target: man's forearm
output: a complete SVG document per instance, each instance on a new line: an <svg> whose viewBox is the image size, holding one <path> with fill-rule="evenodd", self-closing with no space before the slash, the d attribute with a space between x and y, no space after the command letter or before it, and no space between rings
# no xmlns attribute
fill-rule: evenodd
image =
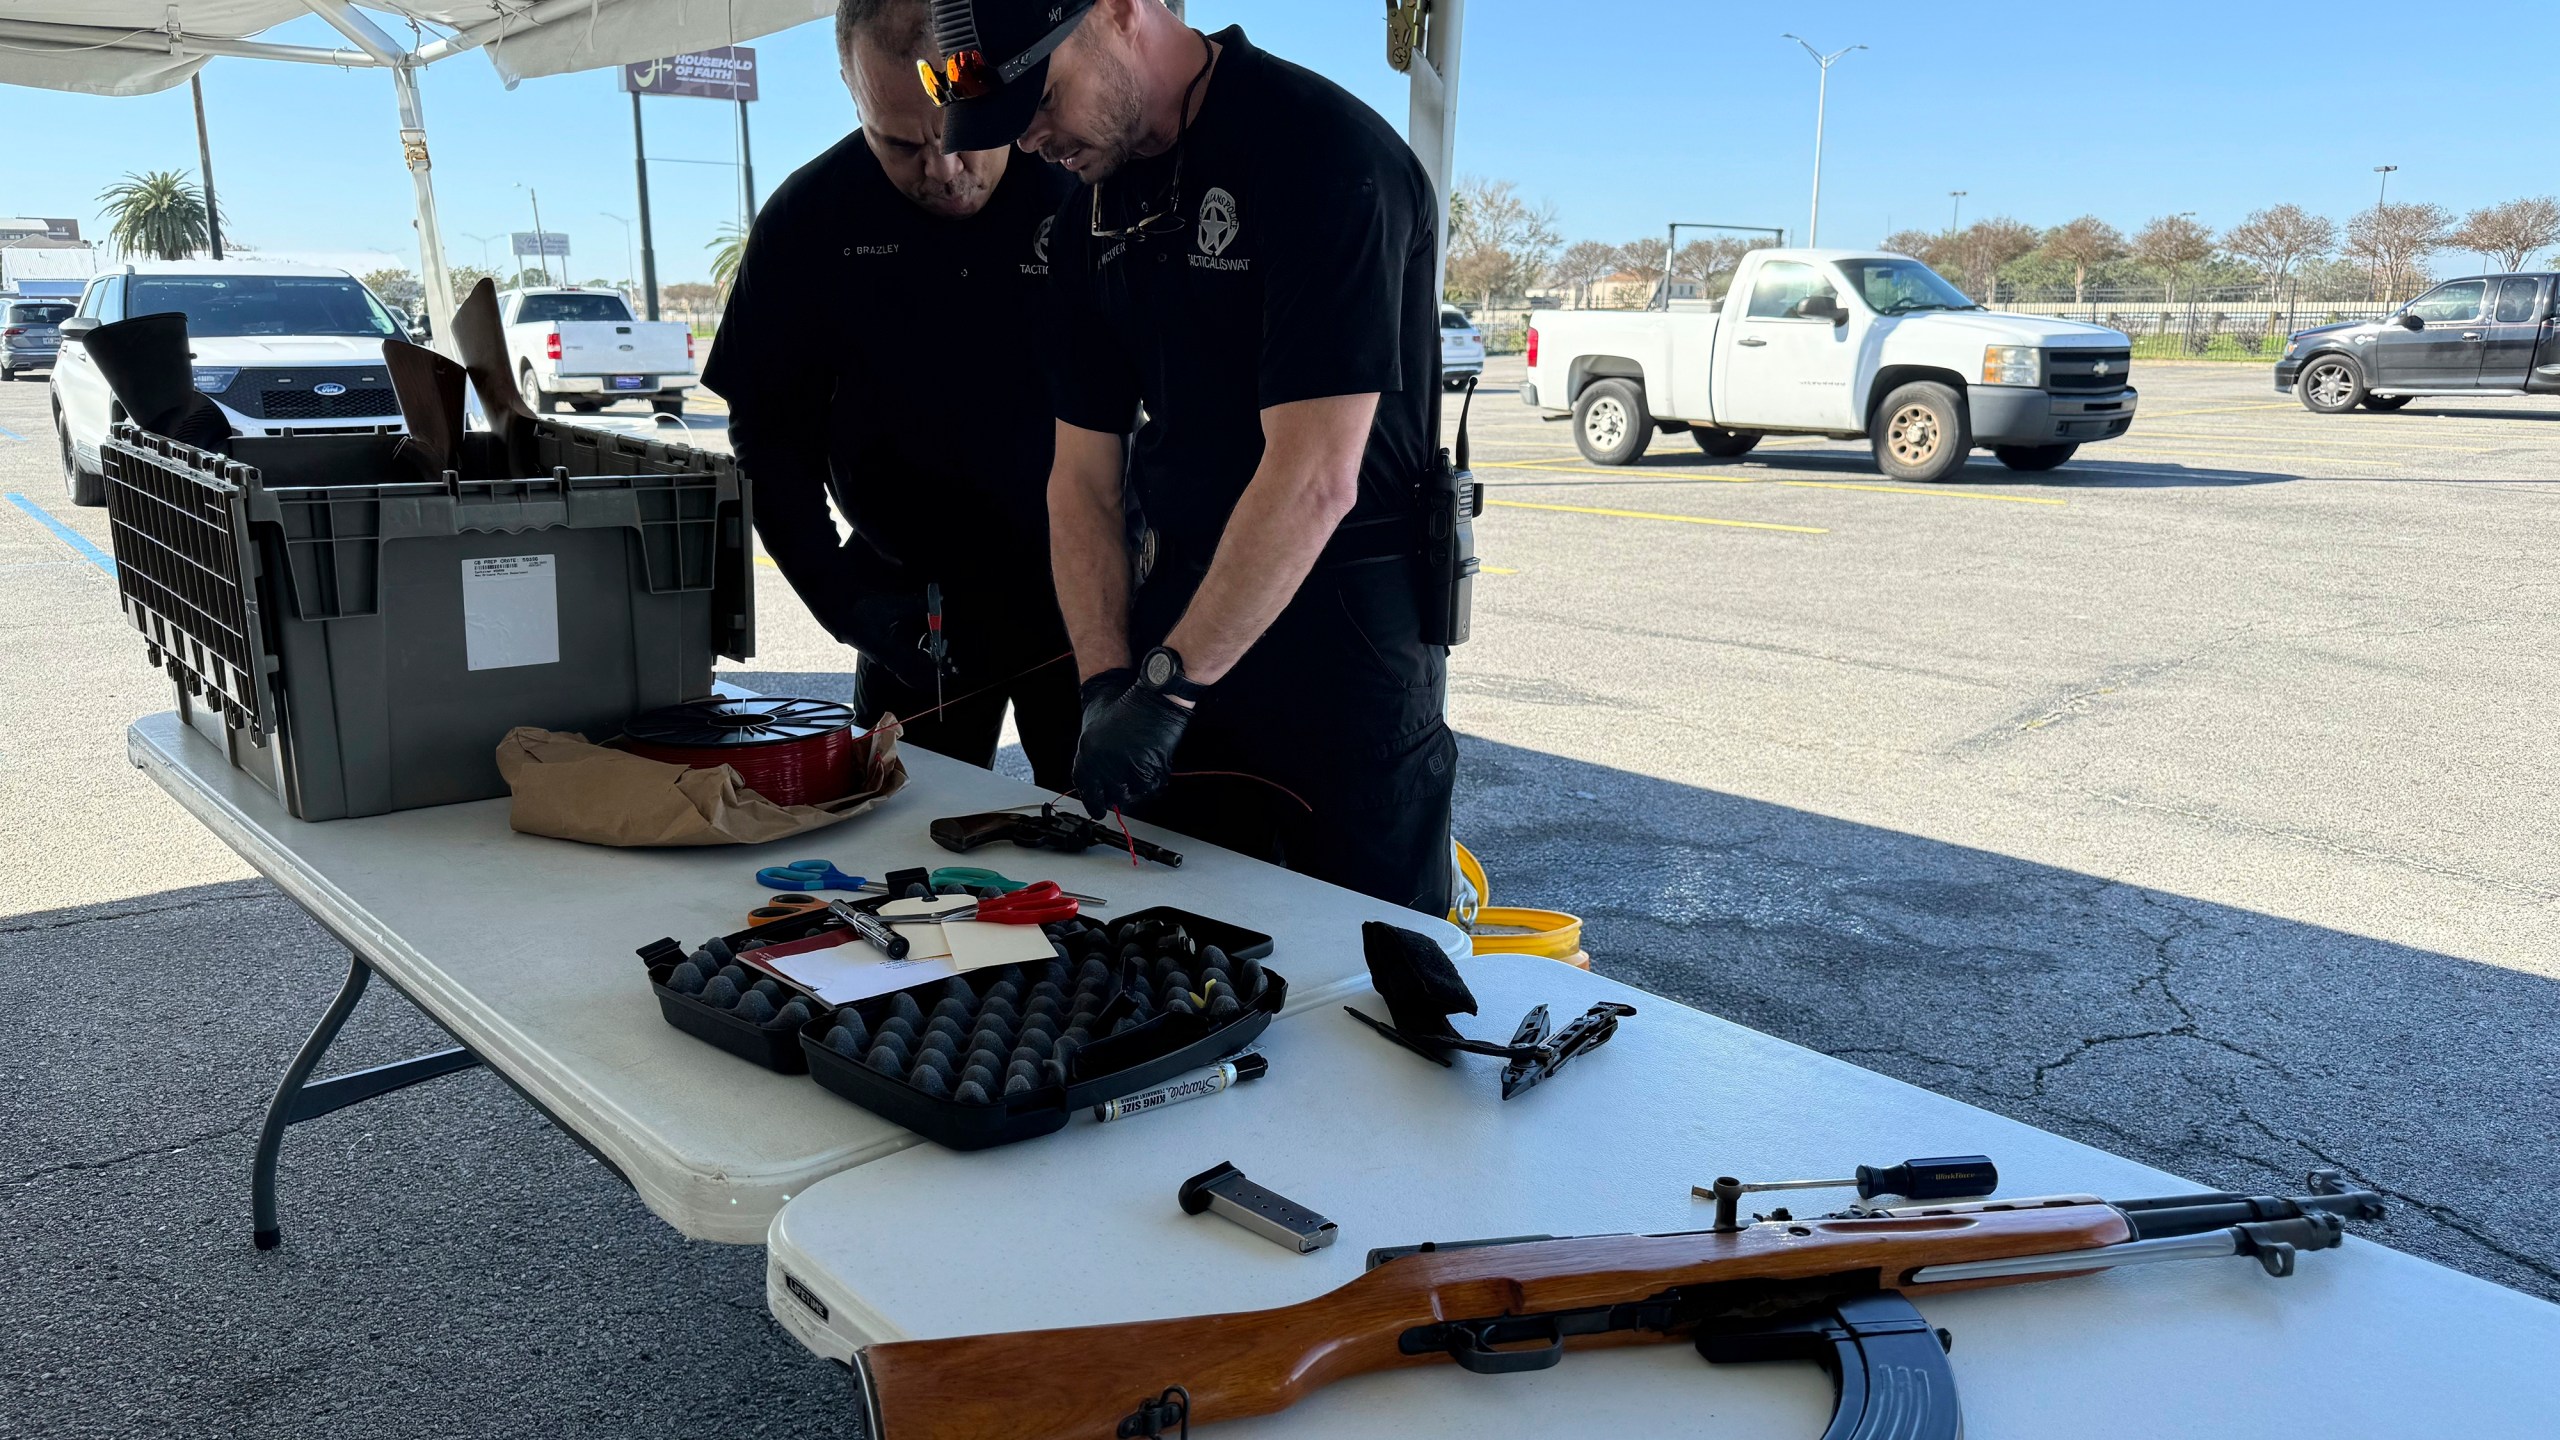
<svg viewBox="0 0 2560 1440"><path fill-rule="evenodd" d="M1131 663L1128 636L1129 569L1121 495L1121 440L1060 422L1048 493L1053 575L1062 614L1076 655L1079 680Z"/></svg>
<svg viewBox="0 0 2560 1440"><path fill-rule="evenodd" d="M1238 663L1296 595L1358 495L1358 466L1378 397L1372 393L1299 402L1265 411L1266 444L1261 464L1228 519L1209 572L1166 643L1181 656L1186 674L1202 683L1215 683Z"/></svg>

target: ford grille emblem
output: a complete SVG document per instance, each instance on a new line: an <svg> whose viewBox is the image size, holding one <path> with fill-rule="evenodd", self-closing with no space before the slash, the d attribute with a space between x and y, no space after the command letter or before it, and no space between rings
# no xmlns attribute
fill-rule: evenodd
<svg viewBox="0 0 2560 1440"><path fill-rule="evenodd" d="M345 394L348 389L345 385L335 382L323 382L313 386L313 394L324 397L335 397Z"/></svg>

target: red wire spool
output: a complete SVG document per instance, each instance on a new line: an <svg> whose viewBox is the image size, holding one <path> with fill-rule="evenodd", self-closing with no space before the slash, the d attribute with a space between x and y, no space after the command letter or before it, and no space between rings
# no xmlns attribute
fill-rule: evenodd
<svg viewBox="0 0 2560 1440"><path fill-rule="evenodd" d="M732 766L749 789L782 806L823 804L850 794L857 783L856 756L860 734L849 706L833 701L786 697L714 698L685 702L643 714L627 724L622 748L646 758L698 769Z"/></svg>

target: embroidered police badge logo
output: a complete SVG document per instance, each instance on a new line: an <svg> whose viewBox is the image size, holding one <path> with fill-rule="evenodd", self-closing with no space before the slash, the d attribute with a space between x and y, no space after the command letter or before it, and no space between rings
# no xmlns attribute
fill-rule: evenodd
<svg viewBox="0 0 2560 1440"><path fill-rule="evenodd" d="M1222 256L1239 233L1240 226L1235 198L1222 188L1211 188L1204 193L1199 206L1196 242L1201 252L1210 257Z"/></svg>

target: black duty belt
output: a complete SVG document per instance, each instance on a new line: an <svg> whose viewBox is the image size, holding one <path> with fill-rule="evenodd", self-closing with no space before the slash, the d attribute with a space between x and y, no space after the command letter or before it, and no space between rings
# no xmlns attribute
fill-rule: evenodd
<svg viewBox="0 0 2560 1440"><path fill-rule="evenodd" d="M1410 516L1392 515L1343 523L1339 526L1315 562L1314 570L1327 570L1369 565L1395 560L1411 560L1416 557L1415 522ZM1215 540L1204 546L1188 546L1157 531L1157 569L1178 568L1204 575L1215 556Z"/></svg>

